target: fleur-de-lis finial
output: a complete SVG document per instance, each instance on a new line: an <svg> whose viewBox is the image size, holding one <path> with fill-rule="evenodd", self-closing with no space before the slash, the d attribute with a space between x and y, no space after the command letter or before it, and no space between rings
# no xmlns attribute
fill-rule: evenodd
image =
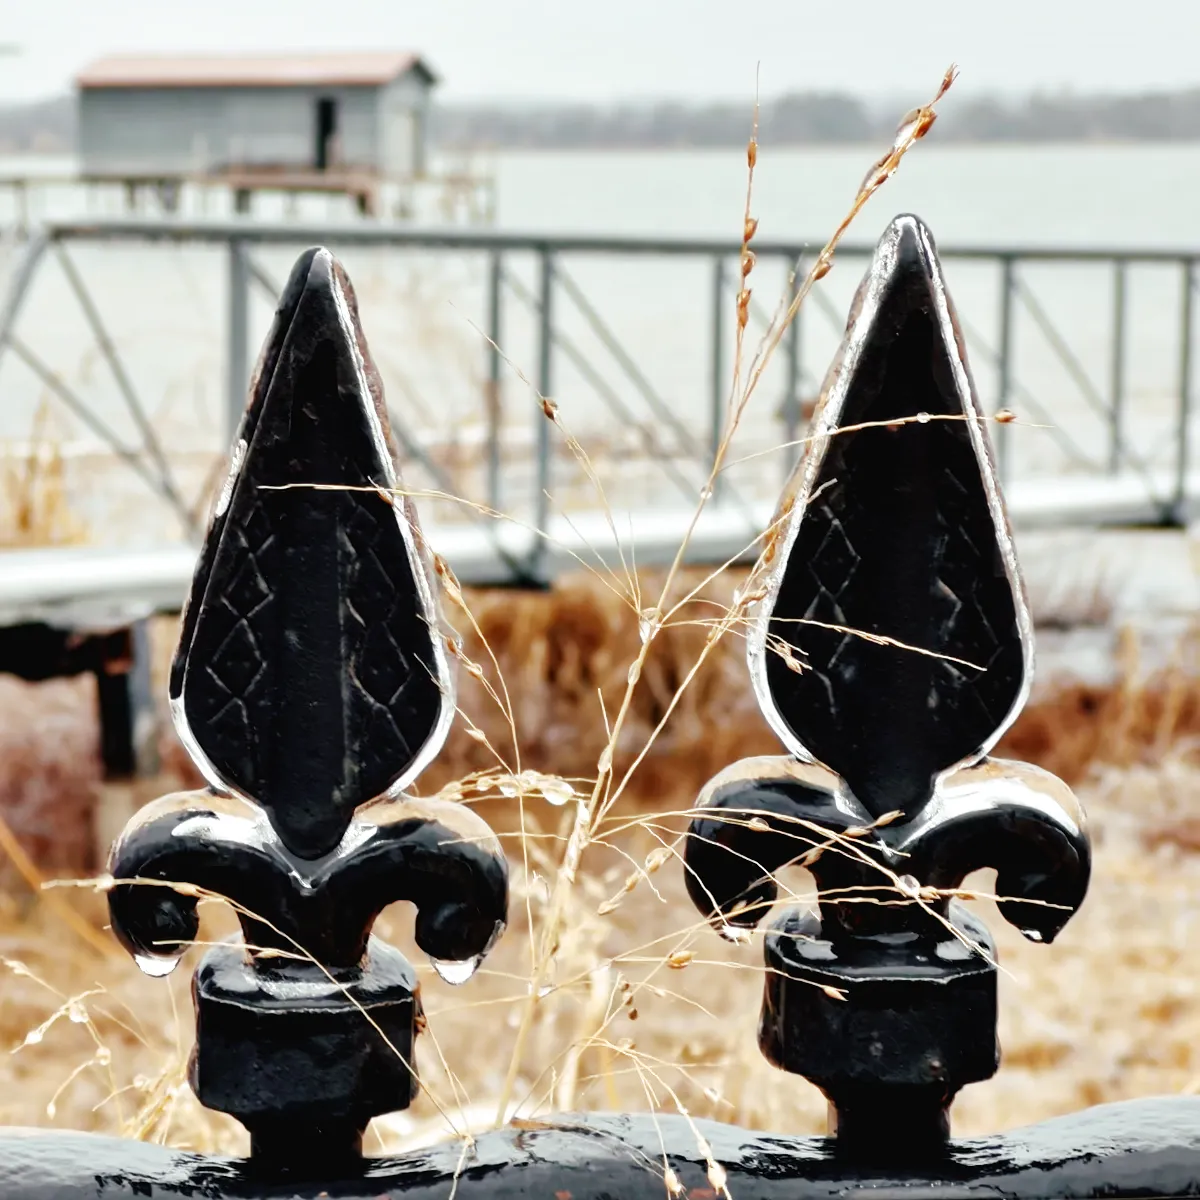
<svg viewBox="0 0 1200 1200"><path fill-rule="evenodd" d="M383 907L403 898L417 905L416 940L449 978L465 979L504 925L507 900L506 862L487 824L456 804L405 797L403 789L439 750L454 712L452 678L421 536L410 501L401 497L382 390L363 337L350 280L327 250L303 254L287 284L261 358L192 586L169 684L172 710L181 739L211 785L210 791L166 797L138 813L112 850L112 928L146 971L165 974L197 933L196 897L211 892L235 904L244 939L214 947L196 974L197 1041L190 1077L202 1103L237 1116L250 1129L254 1156L296 1170L357 1154L370 1117L407 1106L415 1090L412 1045L421 1017L415 972L399 953L369 934Z"/></svg>
<svg viewBox="0 0 1200 1200"><path fill-rule="evenodd" d="M807 453L787 491L763 563L765 591L749 640L749 667L761 709L790 754L734 764L702 792L687 844L688 887L695 904L722 927L754 927L778 896L777 871L792 863L808 867L818 884L818 913L787 912L766 936L767 977L759 1043L770 1060L817 1083L831 1099L839 1145L861 1155L927 1154L945 1140L949 1102L963 1084L986 1078L996 1070L994 950L986 928L951 897L968 873L995 867L1001 913L1033 940L1051 941L1084 899L1090 862L1082 815L1066 784L1038 768L986 757L1025 702L1032 668L1032 628L982 414L931 236L919 219L900 216L887 229L854 302L843 344L827 377Z"/></svg>

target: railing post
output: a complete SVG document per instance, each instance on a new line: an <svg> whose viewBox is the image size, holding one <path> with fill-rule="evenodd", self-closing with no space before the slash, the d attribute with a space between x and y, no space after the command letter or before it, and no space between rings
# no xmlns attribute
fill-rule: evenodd
<svg viewBox="0 0 1200 1200"><path fill-rule="evenodd" d="M783 464L783 475L785 482L790 476L799 457L800 447L795 444L799 440L802 413L799 392L801 380L802 333L801 326L802 311L797 310L787 331L786 350L787 384L783 408L784 438L786 449ZM796 280L801 276L797 268Z"/></svg>
<svg viewBox="0 0 1200 1200"><path fill-rule="evenodd" d="M1183 263L1180 329L1180 340L1178 414L1176 440L1175 488L1170 516L1174 524L1183 524L1186 520L1187 492L1187 476L1190 463L1190 438L1189 429L1191 416L1193 309L1196 280L1196 263L1190 259Z"/></svg>
<svg viewBox="0 0 1200 1200"><path fill-rule="evenodd" d="M501 466L500 440L502 431L501 372L502 366L500 349L502 308L503 259L500 251L492 251L489 260L488 304L488 377L485 392L487 430L487 500L491 510L500 511L502 502L500 470Z"/></svg>
<svg viewBox="0 0 1200 1200"><path fill-rule="evenodd" d="M227 435L232 438L237 429L245 407L249 380L248 317L250 273L245 243L238 237L229 242L227 327Z"/></svg>
<svg viewBox="0 0 1200 1200"><path fill-rule="evenodd" d="M726 376L724 348L724 300L726 281L726 264L724 258L718 254L713 260L711 305L710 428L709 444L710 464L715 461L724 432L728 383ZM722 492L720 475L713 482L714 498Z"/></svg>
<svg viewBox="0 0 1200 1200"><path fill-rule="evenodd" d="M1009 408L1012 389L1013 316L1015 292L1015 262L1009 255L1002 258L1000 324L998 348L998 388L997 411ZM1011 473L1011 450L1008 423L996 424L993 430L998 476L1002 482L1007 482Z"/></svg>
<svg viewBox="0 0 1200 1200"><path fill-rule="evenodd" d="M758 1045L770 1063L820 1086L833 1106L833 1153L852 1189L866 1194L885 1170L910 1178L913 1167L947 1168L950 1104L959 1090L996 1072L997 963L987 926L952 897L969 870L1000 863L1004 916L1033 941L1049 943L1081 905L1089 877L1089 846L1078 808L1064 783L1049 788L1020 763L1004 763L965 807L956 808L943 781L950 768L999 735L1025 699L1032 627L990 458L952 422L985 419L972 387L953 367L965 357L953 309L927 302L945 289L930 235L914 216L901 216L886 230L864 284L878 304L855 306L823 404L822 423L843 433L812 447L804 482L821 503L784 501L759 581L761 602L746 626L750 678L764 716L791 756L744 760L722 771L699 793L684 848L687 892L704 916L731 941L746 936L779 898L778 871L803 862L813 875L820 903L775 915L764 939L765 976ZM844 632L884 628L924 642L934 656L898 652ZM987 668L949 675L938 658L979 653ZM911 422L914 395L931 405L933 420ZM827 846L854 835L854 854L830 855ZM796 759L820 762L820 772L799 776ZM905 344L922 346L921 354L896 353Z"/></svg>
<svg viewBox="0 0 1200 1200"><path fill-rule="evenodd" d="M1113 291L1113 324L1112 329L1110 439L1108 467L1111 475L1119 471L1122 455L1123 423L1125 395L1125 347L1127 262L1121 258L1114 262Z"/></svg>
<svg viewBox="0 0 1200 1200"><path fill-rule="evenodd" d="M552 485L552 447L550 421L540 402L535 412L536 430L535 440L536 456L534 511L534 526L537 533L529 564L530 573L537 577L544 560L549 519L550 490ZM540 250L538 364L537 388L543 401L551 401L553 381L553 298L554 264L552 251L544 244Z"/></svg>

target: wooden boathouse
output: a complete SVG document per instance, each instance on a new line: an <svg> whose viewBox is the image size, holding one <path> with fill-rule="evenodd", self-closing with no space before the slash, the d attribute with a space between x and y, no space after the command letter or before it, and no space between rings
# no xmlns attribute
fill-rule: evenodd
<svg viewBox="0 0 1200 1200"><path fill-rule="evenodd" d="M271 56L109 56L92 63L78 75L79 130L78 145L82 175L91 182L124 182L130 191L149 184L168 196L185 181L221 181L233 189L243 212L254 190L343 192L356 196L363 211L376 211L380 185L387 181L414 181L425 176L430 98L437 77L421 57L409 51Z"/></svg>

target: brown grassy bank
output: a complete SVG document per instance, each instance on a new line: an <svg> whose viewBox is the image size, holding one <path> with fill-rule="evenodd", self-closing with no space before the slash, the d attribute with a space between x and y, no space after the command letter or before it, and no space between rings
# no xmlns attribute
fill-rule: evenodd
<svg viewBox="0 0 1200 1200"><path fill-rule="evenodd" d="M601 582L587 576L563 582L548 593L485 590L467 593L479 632L464 629L464 652L494 690L502 677L511 698L519 746L501 709L467 671L460 671L460 704L466 719L458 719L443 752L417 785L426 793L477 772L496 771L498 755L514 773L527 770L578 780L591 778L607 741L606 718L619 702L639 639L638 614ZM0 675L0 811L41 866L51 874L97 870L93 816L100 783L92 682L87 678L28 685ZM1174 747L1200 736L1200 676L1185 667L1142 675L1134 635L1125 637L1116 682L1105 686L1061 680L1038 690L996 753L1042 765L1075 786L1101 766L1153 764ZM688 804L703 781L737 758L780 751L755 704L745 669L743 641L734 633L716 644L633 777L629 801L638 808L669 809ZM641 752L704 647L712 614L720 611L744 577L730 571L704 590L683 618L657 632L615 754L618 770ZM169 727L164 709L161 745L164 774L182 785L200 782ZM163 620L155 632L160 694L175 635L175 622Z"/></svg>
<svg viewBox="0 0 1200 1200"><path fill-rule="evenodd" d="M1027 945L991 914L1003 958L1005 1068L995 1082L968 1090L955 1111L962 1132L1001 1128L1104 1099L1200 1087L1200 1002L1187 953L1200 877L1200 820L1192 798L1200 773L1191 745L1200 728L1200 681L1179 671L1143 679L1127 646L1125 675L1111 688L1066 685L1037 696L1006 740L1002 752L1041 763L1077 784L1090 808L1097 847L1096 883L1082 913L1052 949ZM605 840L590 851L536 1026L522 1056L515 1094L526 1109L674 1107L773 1130L816 1130L824 1107L814 1089L767 1066L754 1048L761 954L757 945L729 947L694 921L674 862L645 878L609 912L633 864L652 859L706 777L740 756L778 750L750 695L739 637L718 643L639 770ZM13 874L0 903L0 950L9 967L0 982L0 1047L22 1049L0 1057L0 1121L117 1130L194 1146L239 1148L238 1128L196 1106L182 1080L190 1038L186 964L169 982L142 979L122 956L97 954ZM637 615L601 584L585 577L543 594L486 591L468 597L480 631L465 637L464 653L497 682L485 639L511 694L521 751L515 754L509 724L469 672L463 672L462 709L484 734L471 736L463 719L421 790L497 768L493 747L511 768L586 780L605 744L605 715L621 695L639 638ZM547 903L564 813L539 798L527 802L522 843L516 802L492 791L478 799L511 850L515 885L509 933L470 987L452 990L427 971L422 975L431 1022L421 1068L430 1091L410 1112L378 1122L380 1136L392 1146L448 1131L439 1106L458 1124L486 1122L499 1094L529 976L530 925ZM7 819L48 875L95 870L93 822L99 785L89 681L60 681L35 687L0 678L0 804ZM725 578L654 642L617 755L629 761L644 745L707 639L705 612L726 603L738 579ZM167 736L164 779L115 792L127 809L190 775L190 767ZM104 918L99 897L70 892L65 898L98 929ZM407 946L408 915L385 913L383 933ZM206 938L228 929L228 916L211 912ZM165 623L158 639L165 650L174 634Z"/></svg>

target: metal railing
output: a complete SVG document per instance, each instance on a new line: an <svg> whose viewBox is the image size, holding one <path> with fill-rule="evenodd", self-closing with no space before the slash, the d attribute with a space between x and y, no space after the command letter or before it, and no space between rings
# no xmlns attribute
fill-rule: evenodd
<svg viewBox="0 0 1200 1200"><path fill-rule="evenodd" d="M542 396L554 395L564 369L572 370L622 428L634 428L646 459L672 495L695 500L725 426L731 386L736 243L721 240L538 234L357 224L337 228L265 224L251 221L107 220L50 223L25 242L0 307L0 363L10 351L88 428L175 510L188 534L198 527L197 505L187 504L123 356L84 280L74 249L90 243L209 246L225 253L227 281L224 318L225 400L230 428L242 410L251 367L251 295L255 287L273 303L278 288L259 256L270 248L322 243L337 249L386 248L467 256L479 265L486 300L481 320L482 394L477 398L486 429L482 471L487 505L498 510L513 502L507 479L514 462L503 441L501 396L506 372L503 349L514 310L533 322L536 337L529 382ZM971 358L994 375L994 386L981 389L986 410L1015 409L1044 427L1067 471L1079 475L1139 478L1145 492L1137 519L1185 520L1193 462L1193 349L1197 251L1166 249L999 247L966 245L939 249L954 289L958 272L989 272L992 297L994 336L980 332L977 308L958 302ZM695 331L695 361L707 363L706 395L692 395L682 415L651 380L644 348L639 356L581 284L572 259L633 260L641 271L650 259L710 265L707 328ZM62 368L38 354L20 322L23 307L45 260L56 258L138 432L138 445L122 440ZM1131 380L1132 271L1144 268L1179 277L1174 337L1178 356L1174 381L1155 403L1170 414L1169 446L1146 450ZM781 346L777 443L795 443L802 433L804 402L818 391L810 343L840 337L844 308L822 291L817 287ZM1104 271L1111 297L1100 361L1074 344L1030 278L1047 268ZM537 408L534 419L528 520L544 529L557 480L554 432ZM401 443L445 491L457 487L453 475L424 448L424 439L407 414L397 410L394 424ZM815 251L812 243L756 241L757 272L771 262L786 276ZM1063 380L1051 397L1018 371L1020 347L1034 343ZM996 425L994 435L1001 472L1008 481L1020 470L1012 425ZM875 247L848 243L837 251L842 276L854 275ZM746 487L723 477L714 502L744 504ZM585 327L595 350L585 350L567 326ZM531 283L512 267L517 260L533 262ZM758 330L767 314L755 299L751 327ZM648 415L639 424L630 407L635 401ZM1162 332L1162 306L1153 324Z"/></svg>

